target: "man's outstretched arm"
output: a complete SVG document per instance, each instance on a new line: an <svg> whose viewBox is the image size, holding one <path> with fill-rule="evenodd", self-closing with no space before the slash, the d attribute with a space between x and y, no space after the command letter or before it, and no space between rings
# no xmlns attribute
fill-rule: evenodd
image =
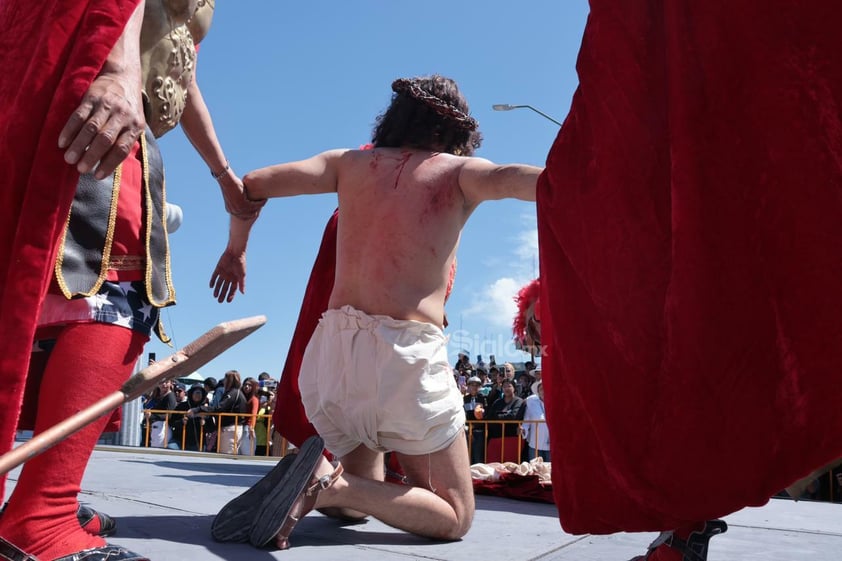
<svg viewBox="0 0 842 561"><path fill-rule="evenodd" d="M513 198L525 201L536 201L536 182L543 168L524 164L517 164L499 165L483 158L467 158L460 171L459 178L459 183L468 205L473 206L487 200L497 200L507 198Z"/></svg>
<svg viewBox="0 0 842 561"><path fill-rule="evenodd" d="M304 160L270 166L250 172L244 176L243 180L247 196L251 200L257 200L271 198L310 194L328 193L337 191L339 159L348 151L339 149L325 152Z"/></svg>
<svg viewBox="0 0 842 561"><path fill-rule="evenodd" d="M244 176L243 181L246 196L251 201L264 201L268 198L321 193L335 192L337 181L336 165L345 150L335 150L320 154L306 160L270 166L253 171ZM230 223L229 241L212 274L210 285L218 302L232 302L238 289L243 294L245 289L246 261L246 248L252 226L257 217L243 218L232 215Z"/></svg>

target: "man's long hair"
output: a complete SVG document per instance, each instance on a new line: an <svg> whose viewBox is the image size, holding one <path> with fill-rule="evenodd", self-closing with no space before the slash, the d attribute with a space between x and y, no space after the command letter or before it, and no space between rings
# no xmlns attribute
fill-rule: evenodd
<svg viewBox="0 0 842 561"><path fill-rule="evenodd" d="M452 79L436 75L422 77L397 79L392 84L393 95L390 106L377 118L372 137L373 147L404 147L440 151L456 155L469 156L480 146L482 138L476 120L470 116L468 104Z"/></svg>

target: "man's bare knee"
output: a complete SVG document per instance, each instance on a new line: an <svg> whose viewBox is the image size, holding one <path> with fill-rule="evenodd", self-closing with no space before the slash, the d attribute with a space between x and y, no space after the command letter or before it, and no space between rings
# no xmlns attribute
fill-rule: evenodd
<svg viewBox="0 0 842 561"><path fill-rule="evenodd" d="M429 470L418 470L416 465L408 470L407 483L431 492L448 505L451 511L450 515L430 525L426 534L430 539L445 540L458 540L465 536L473 523L475 506L473 488L468 477L468 486L453 483L460 478L454 476L452 472L443 478L435 475L441 473L441 469L434 468L434 473L431 478ZM452 466L440 466L440 468L452 469Z"/></svg>
<svg viewBox="0 0 842 561"><path fill-rule="evenodd" d="M462 513L459 508L453 507L457 515L457 523L443 539L452 540L458 540L465 536L471 528L474 514L473 508L469 512L465 509Z"/></svg>
<svg viewBox="0 0 842 561"><path fill-rule="evenodd" d="M455 523L449 525L441 539L452 540L458 540L465 536L472 526L475 510L475 502L472 488L468 494L457 492L452 494L447 492L435 492L439 497L448 503L455 516Z"/></svg>
<svg viewBox="0 0 842 561"><path fill-rule="evenodd" d="M436 495L438 500L448 504L446 508L440 502L436 509L438 513L435 518L431 517L425 526L412 531L433 539L448 540L459 540L470 530L474 514L475 504L466 443L461 432L450 445L439 451L423 455L409 455L398 453L398 458L411 485L428 491ZM430 504L429 499L418 498Z"/></svg>

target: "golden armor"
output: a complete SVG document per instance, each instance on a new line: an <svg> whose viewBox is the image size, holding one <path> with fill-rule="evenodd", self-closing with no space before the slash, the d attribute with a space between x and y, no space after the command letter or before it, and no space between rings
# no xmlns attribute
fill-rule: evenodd
<svg viewBox="0 0 842 561"><path fill-rule="evenodd" d="M157 139L177 125L186 105L188 88L193 79L196 59L196 45L203 39L210 27L213 15L215 0L147 0L141 36L141 56L144 94L149 104L148 125Z"/></svg>

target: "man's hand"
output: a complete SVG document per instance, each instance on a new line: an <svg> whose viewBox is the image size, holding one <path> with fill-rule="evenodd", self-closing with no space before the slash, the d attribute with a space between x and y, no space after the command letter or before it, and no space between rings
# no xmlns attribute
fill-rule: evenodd
<svg viewBox="0 0 842 561"><path fill-rule="evenodd" d="M99 162L95 177L100 180L111 174L130 152L133 146L145 128L139 85L130 74L114 73L102 73L92 83L79 106L70 117L60 134L58 144L60 149L66 148L65 161L70 165L76 164L79 173L87 173Z"/></svg>
<svg viewBox="0 0 842 561"><path fill-rule="evenodd" d="M221 303L225 301L229 302L233 301L237 289L243 294L245 289L246 259L245 251L239 252L233 250L228 246L220 258L210 280L209 287L213 289L213 296Z"/></svg>
<svg viewBox="0 0 842 561"><path fill-rule="evenodd" d="M230 219L229 238L226 248L219 260L211 278L209 286L214 290L213 296L221 303L224 301L231 302L238 288L242 294L245 290L246 260L247 244L251 228L257 219L257 215L247 219L243 219L232 215Z"/></svg>
<svg viewBox="0 0 842 561"><path fill-rule="evenodd" d="M235 217L246 220L252 219L256 219L259 214L262 207L266 204L266 200L254 201L247 199L244 189L243 181L238 177L232 173L228 173L219 178L219 182L222 192L226 211Z"/></svg>

